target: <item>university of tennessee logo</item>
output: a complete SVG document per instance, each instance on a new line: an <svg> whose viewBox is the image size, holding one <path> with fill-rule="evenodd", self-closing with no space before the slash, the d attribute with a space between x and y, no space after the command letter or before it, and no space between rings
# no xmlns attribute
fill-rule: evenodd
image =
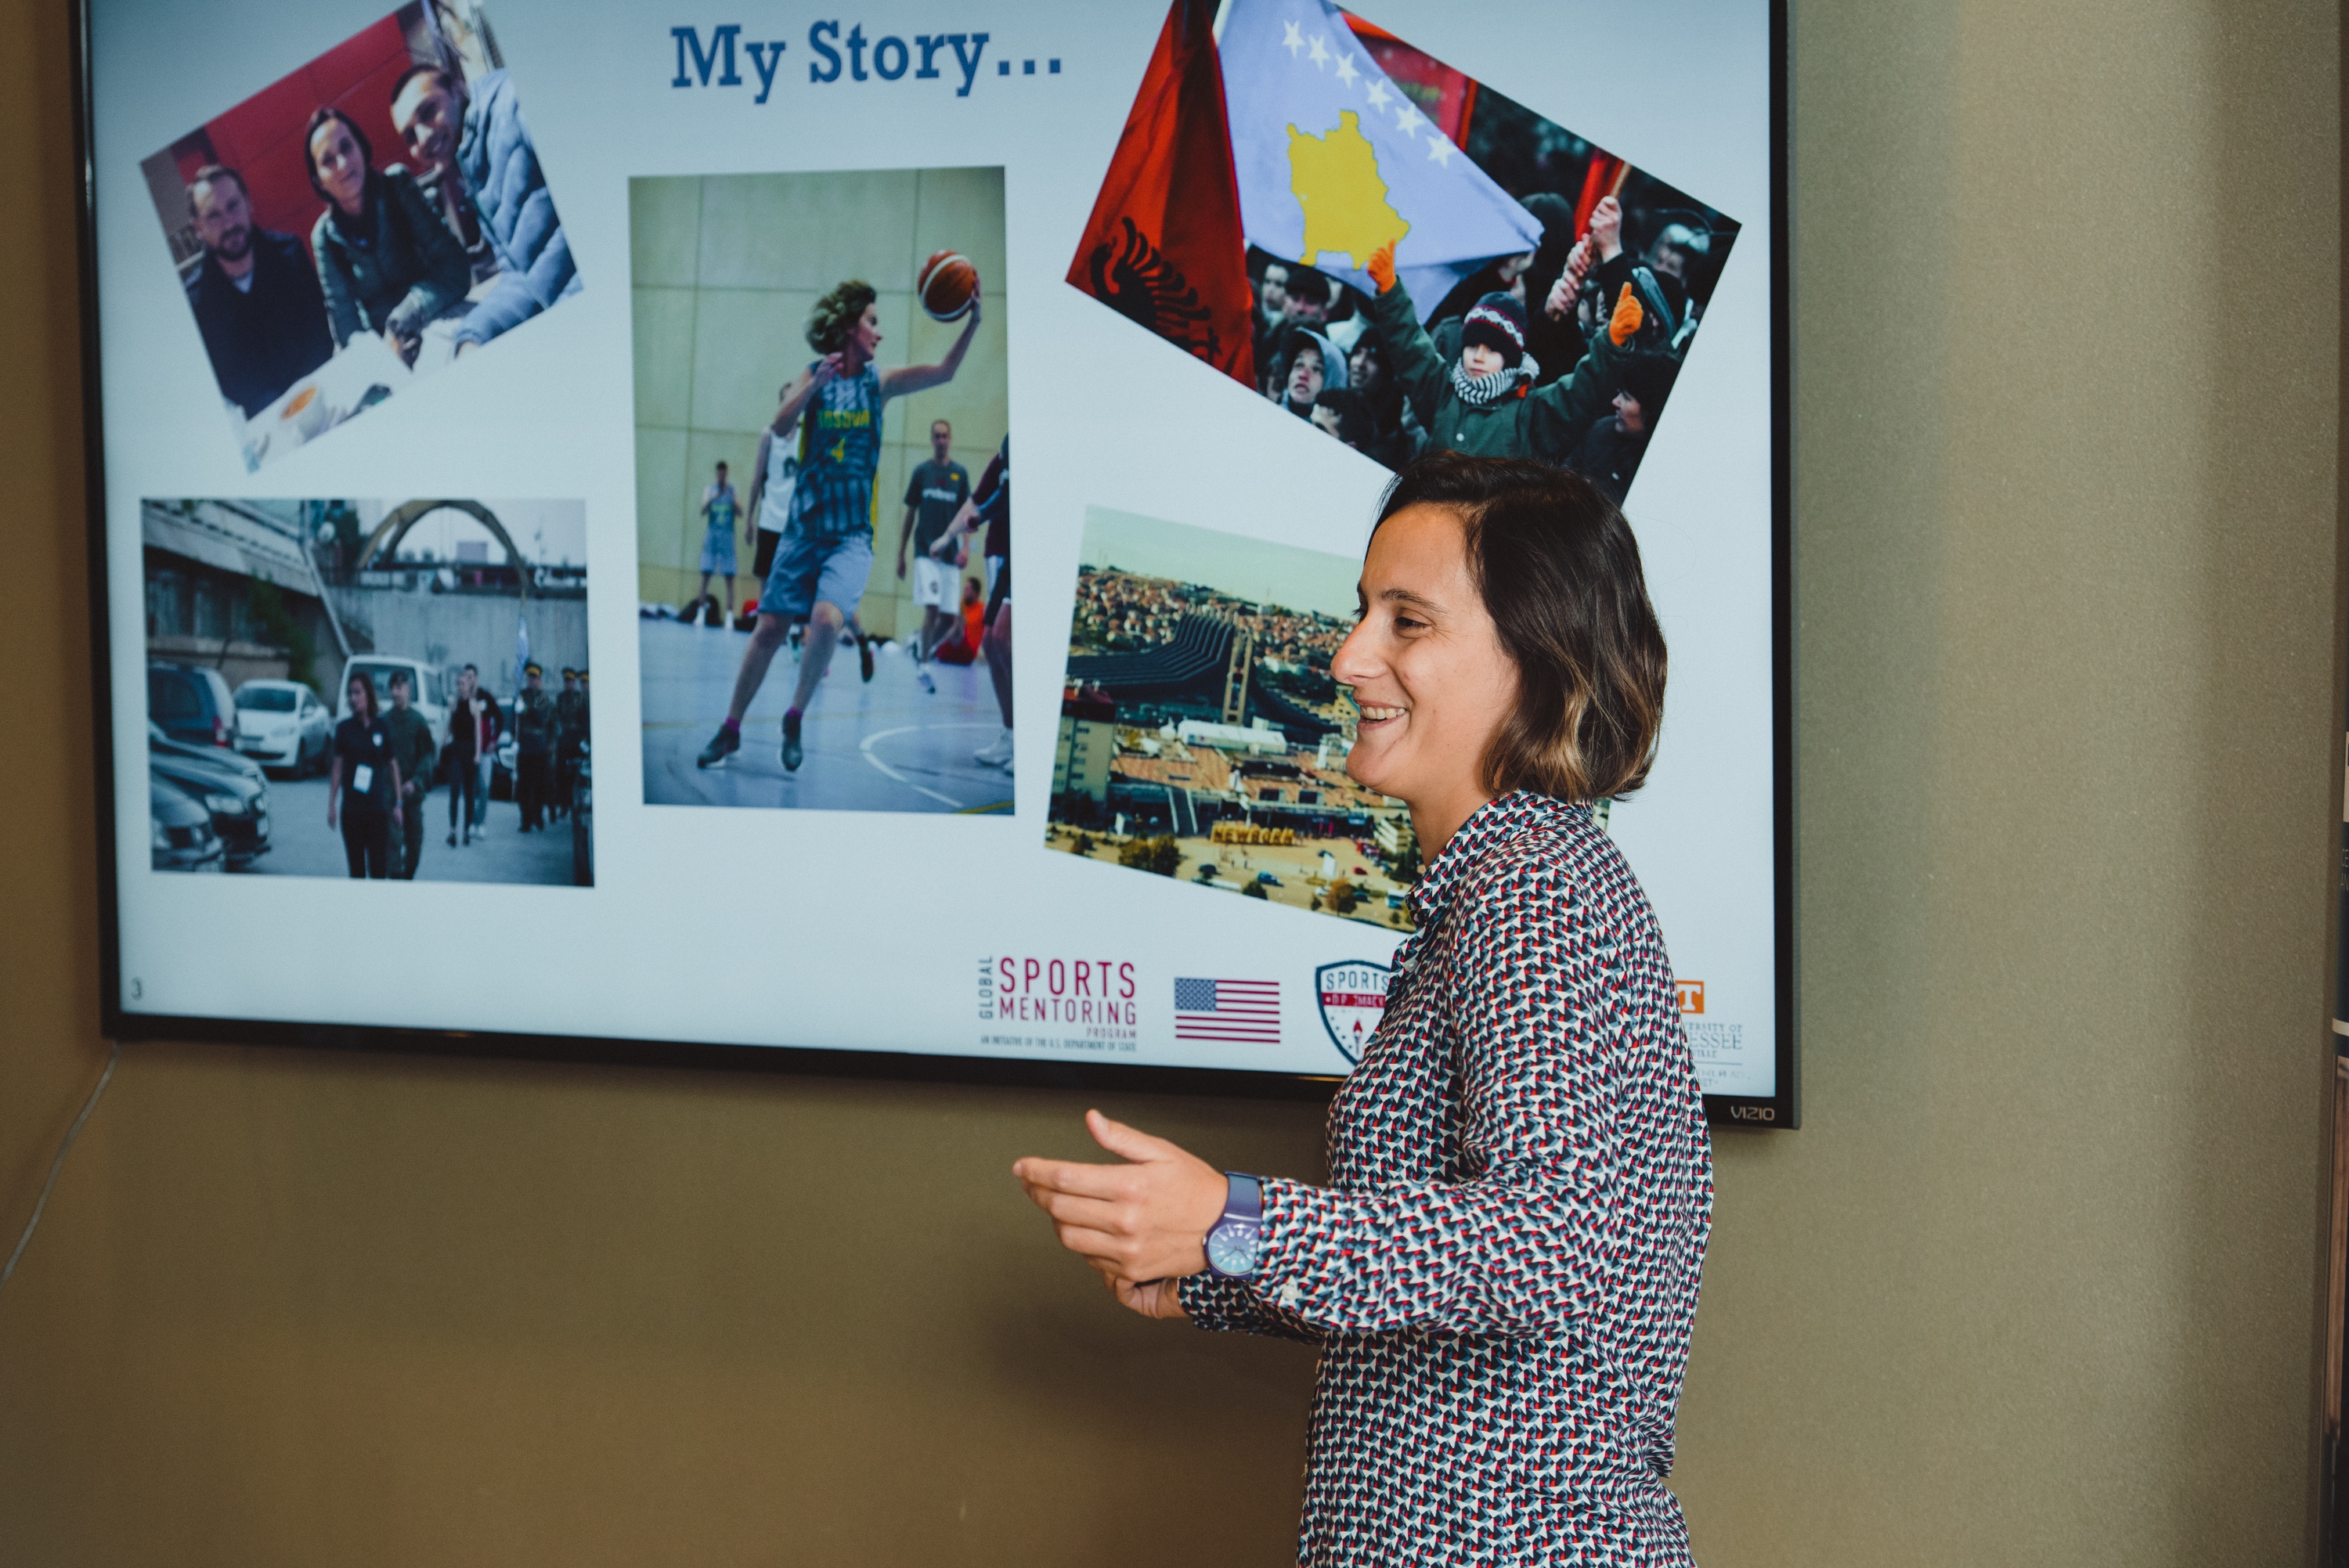
<svg viewBox="0 0 2349 1568"><path fill-rule="evenodd" d="M1700 980L1676 980L1679 1009L1683 1016L1697 1016L1705 1013L1705 983Z"/></svg>
<svg viewBox="0 0 2349 1568"><path fill-rule="evenodd" d="M1364 1047L1382 1018L1392 971L1391 965L1363 961L1350 961L1321 965L1315 971L1315 993L1320 1016L1335 1046L1350 1063L1359 1063Z"/></svg>

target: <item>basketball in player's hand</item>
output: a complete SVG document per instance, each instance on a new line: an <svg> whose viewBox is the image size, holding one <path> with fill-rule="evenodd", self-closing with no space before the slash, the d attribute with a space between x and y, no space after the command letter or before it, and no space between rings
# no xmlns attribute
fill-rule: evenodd
<svg viewBox="0 0 2349 1568"><path fill-rule="evenodd" d="M923 266L917 279L916 290L926 313L937 321L956 321L968 313L978 293L978 278L974 265L964 254L948 249L934 253Z"/></svg>

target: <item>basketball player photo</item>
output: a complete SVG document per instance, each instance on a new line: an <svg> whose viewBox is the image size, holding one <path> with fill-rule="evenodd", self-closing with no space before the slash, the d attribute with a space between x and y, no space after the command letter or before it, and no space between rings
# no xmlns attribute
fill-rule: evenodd
<svg viewBox="0 0 2349 1568"><path fill-rule="evenodd" d="M988 814L1012 810L1007 362L1000 298L988 290L1004 273L1002 170L982 168L636 179L631 181L644 781L647 804Z"/></svg>

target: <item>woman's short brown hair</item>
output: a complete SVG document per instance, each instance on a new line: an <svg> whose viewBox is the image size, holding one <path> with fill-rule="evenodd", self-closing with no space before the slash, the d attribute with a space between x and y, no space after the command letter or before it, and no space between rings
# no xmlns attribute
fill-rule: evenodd
<svg viewBox="0 0 2349 1568"><path fill-rule="evenodd" d="M805 333L808 343L820 353L829 354L841 351L846 346L851 332L861 321L866 309L876 302L877 294L874 286L861 280L852 279L842 283L818 301L808 319Z"/></svg>
<svg viewBox="0 0 2349 1568"><path fill-rule="evenodd" d="M1412 506L1441 507L1462 520L1470 567L1502 644L1519 671L1518 706L1494 738L1483 761L1483 787L1496 794L1522 789L1576 801L1621 797L1643 784L1657 749L1667 669L1666 645L1647 593L1636 540L1618 507L1591 482L1566 469L1529 460L1479 458L1445 450L1420 459L1398 473L1382 500L1379 523Z"/></svg>

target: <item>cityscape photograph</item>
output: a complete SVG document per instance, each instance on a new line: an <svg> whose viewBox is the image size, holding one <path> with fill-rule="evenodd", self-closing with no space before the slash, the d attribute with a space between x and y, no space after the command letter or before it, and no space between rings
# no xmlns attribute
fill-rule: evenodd
<svg viewBox="0 0 2349 1568"><path fill-rule="evenodd" d="M1352 624L1357 563L1350 558L1096 508L1090 510L1077 578L1051 785L1046 846L1060 852L1241 896L1398 930L1410 929L1403 893L1418 872L1418 848L1403 802L1360 787L1343 770L1357 716L1346 693L1330 676L1330 662Z"/></svg>

